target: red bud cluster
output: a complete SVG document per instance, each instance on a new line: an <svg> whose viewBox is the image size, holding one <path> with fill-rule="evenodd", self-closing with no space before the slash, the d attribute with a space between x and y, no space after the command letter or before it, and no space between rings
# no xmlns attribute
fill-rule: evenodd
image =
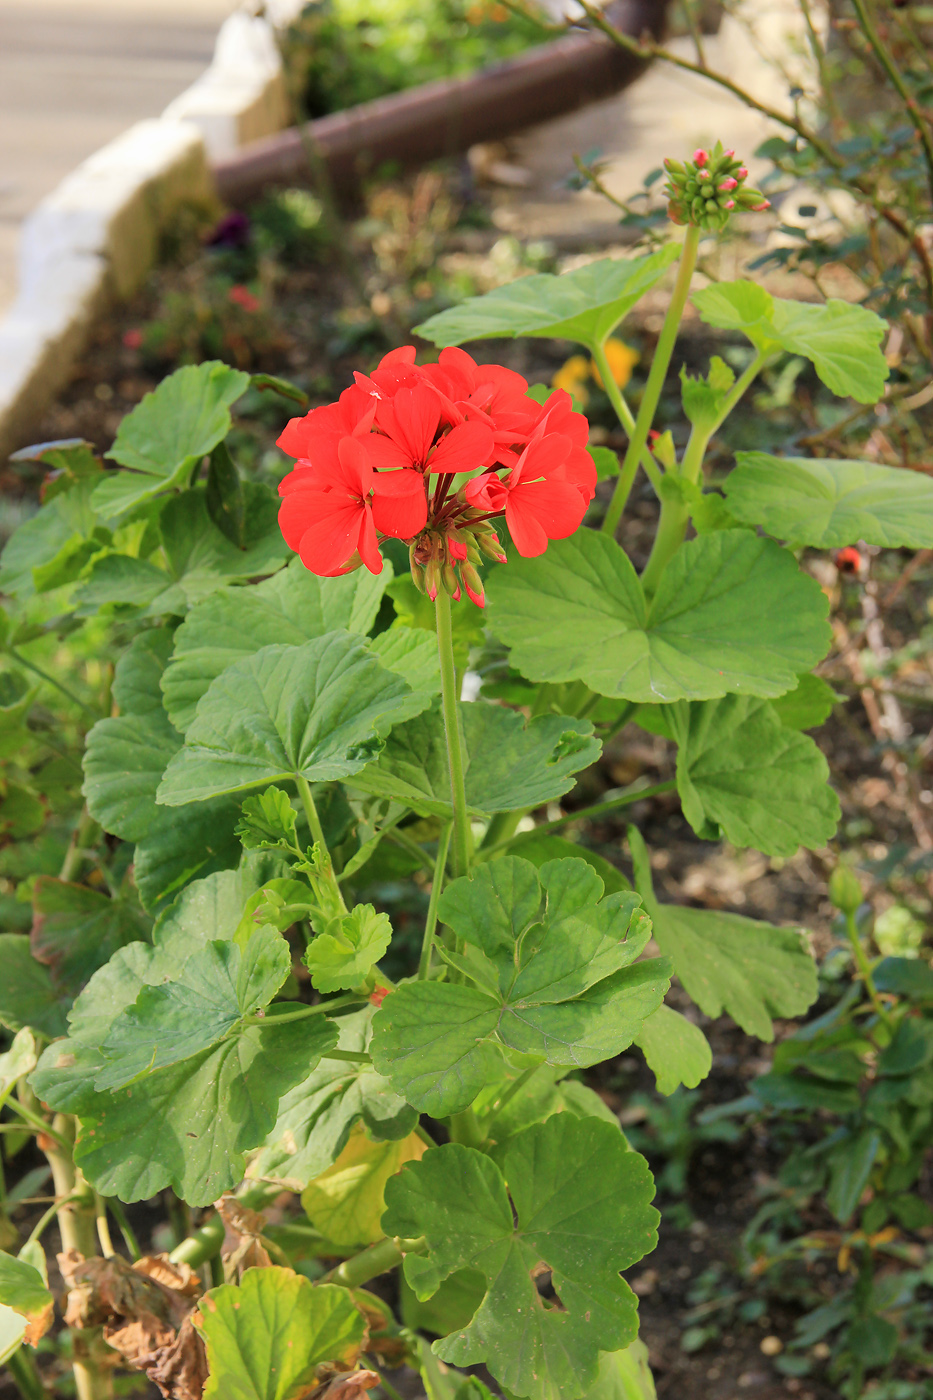
<svg viewBox="0 0 933 1400"><path fill-rule="evenodd" d="M764 210L771 206L759 191L744 186L749 173L731 150L725 150L719 142L710 153L700 147L695 151L691 160L683 163L667 159L663 161L669 177L665 189L669 199L668 212L673 222L682 225L690 224L705 230L720 230L725 227L731 212L738 210Z"/></svg>

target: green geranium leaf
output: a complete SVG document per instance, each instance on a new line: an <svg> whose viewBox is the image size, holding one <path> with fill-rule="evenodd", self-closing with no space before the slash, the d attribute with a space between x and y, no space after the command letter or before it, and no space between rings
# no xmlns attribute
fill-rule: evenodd
<svg viewBox="0 0 933 1400"><path fill-rule="evenodd" d="M546 558L514 560L494 573L488 588L490 622L497 635L512 648L511 663L531 681L582 681L601 694L642 702L716 698L731 692L765 696L778 695L795 686L798 673L813 666L827 651L831 635L826 619L828 602L815 580L800 572L790 552L745 530L714 531L681 545L666 567L653 601L647 603L632 564L618 544L606 535L583 529L571 538L551 544Z"/></svg>
<svg viewBox="0 0 933 1400"><path fill-rule="evenodd" d="M818 991L816 966L802 931L779 928L732 914L659 904L654 897L647 851L638 830L630 826L628 835L635 869L635 882L651 918L655 942L670 958L685 991L707 1016L716 1017L727 1012L747 1033L767 1042L775 1038L771 1016L791 1017L801 1014L814 1002Z"/></svg>
<svg viewBox="0 0 933 1400"><path fill-rule="evenodd" d="M225 1284L210 1291L200 1300L194 1322L206 1345L209 1375L204 1391L204 1400L299 1400L319 1386L318 1367L330 1362L338 1372L352 1368L365 1340L365 1321L349 1290L330 1284L312 1285L309 1280L282 1267L248 1268L239 1286Z"/></svg>
<svg viewBox="0 0 933 1400"><path fill-rule="evenodd" d="M27 1027L51 1039L65 1035L65 1012L71 997L56 990L48 969L32 955L29 936L14 934L0 934L0 964L3 968L3 977L0 983L0 1023L15 1032Z"/></svg>
<svg viewBox="0 0 933 1400"><path fill-rule="evenodd" d="M186 485L197 463L225 437L231 428L230 407L249 386L249 375L215 360L178 369L149 394L122 421L108 456L130 471L109 474L94 489L93 506L107 520L169 488Z"/></svg>
<svg viewBox="0 0 933 1400"><path fill-rule="evenodd" d="M277 524L277 499L269 489L253 482L244 485L252 534L251 542L243 549L232 543L210 518L203 489L184 491L168 501L161 512L160 527L165 569L143 559L117 553L104 553L94 563L76 597L78 615L91 615L110 605L119 611L129 606L143 610L142 616L181 614L227 585L278 571L290 555Z"/></svg>
<svg viewBox="0 0 933 1400"><path fill-rule="evenodd" d="M839 800L828 785L829 765L811 738L783 724L769 702L742 696L727 696L721 700L672 706L668 717L678 746L676 776L684 813L696 833L707 840L723 837L738 846L751 846L773 856L792 856L801 844L816 849L833 836L840 816Z"/></svg>
<svg viewBox="0 0 933 1400"><path fill-rule="evenodd" d="M459 705L464 745L466 796L471 812L485 814L539 806L572 788L576 774L597 760L601 747L588 721L553 715L537 717L526 723L517 712L479 701ZM414 721L394 729L378 759L353 778L353 786L369 793L398 800L422 815L451 815L450 792L444 721L438 706Z"/></svg>
<svg viewBox="0 0 933 1400"><path fill-rule="evenodd" d="M387 951L392 937L392 926L386 913L378 913L371 904L359 904L343 916L333 919L311 942L305 954L305 962L310 972L312 985L320 992L329 992L358 986Z"/></svg>
<svg viewBox="0 0 933 1400"><path fill-rule="evenodd" d="M626 1348L620 1351L601 1354L596 1382L586 1394L583 1400L657 1400L656 1391L649 1363L648 1349L641 1340L635 1340Z"/></svg>
<svg viewBox="0 0 933 1400"><path fill-rule="evenodd" d="M173 648L173 634L170 628L156 627L138 633L123 653L115 668L112 691L113 699L122 714L145 715L162 713L160 683Z"/></svg>
<svg viewBox="0 0 933 1400"><path fill-rule="evenodd" d="M511 857L479 866L471 877L453 881L443 893L438 915L470 948L463 959L448 958L478 985L424 982L406 984L386 998L375 1020L372 1053L374 1066L416 1107L437 1116L458 1111L471 1103L484 1083L501 1074L500 1044L558 1065L587 1066L617 1053L631 1043L639 1025L660 1004L667 986L668 964L660 959L633 965L649 938L650 926L635 895L624 893L603 897L603 882L584 860L547 861L538 871L527 861Z"/></svg>
<svg viewBox="0 0 933 1400"><path fill-rule="evenodd" d="M924 548L933 547L933 481L922 473L863 461L793 458L779 458L763 452L737 452L738 465L723 484L732 514L745 524L760 525L770 534L796 547L837 548L863 541L877 546Z"/></svg>
<svg viewBox="0 0 933 1400"><path fill-rule="evenodd" d="M693 1089L710 1073L712 1065L712 1052L708 1041L700 1028L667 1005L663 1004L644 1021L634 1039L655 1076L658 1092L669 1096L680 1084Z"/></svg>
<svg viewBox="0 0 933 1400"><path fill-rule="evenodd" d="M95 539L94 532L99 523L91 498L97 478L89 477L80 481L68 490L57 494L34 515L17 528L5 546L0 561L0 592L23 598L70 581L76 577L105 537Z"/></svg>
<svg viewBox="0 0 933 1400"><path fill-rule="evenodd" d="M804 731L822 725L830 714L838 698L831 686L823 679L811 673L805 673L799 677L797 687L770 702L772 708L782 723L792 729Z"/></svg>
<svg viewBox="0 0 933 1400"><path fill-rule="evenodd" d="M295 558L288 568L254 587L220 591L193 608L175 634L174 654L162 683L166 708L173 724L183 733L194 717L198 701L214 679L234 663L273 643L296 645L338 629L366 635L374 622L385 589L392 579L391 565L386 563L378 577L364 569L336 578L318 578Z"/></svg>
<svg viewBox="0 0 933 1400"><path fill-rule="evenodd" d="M105 964L117 949L129 943L148 938L151 921L134 900L126 897L111 898L85 886L66 882L47 876L39 876L33 887L34 920L31 935L32 955L50 968L53 984L61 991L75 996L97 969Z"/></svg>
<svg viewBox="0 0 933 1400"><path fill-rule="evenodd" d="M619 1273L654 1248L658 1215L650 1204L655 1188L644 1159L628 1150L619 1131L607 1123L560 1114L513 1137L496 1160L455 1143L429 1151L420 1162L410 1164L387 1184L383 1227L388 1235L426 1236L431 1280L407 1278L419 1295L430 1296L444 1279L465 1268L480 1271L486 1280L486 1294L469 1324L434 1344L433 1351L451 1365L485 1364L511 1394L540 1400L575 1400L597 1380L600 1351L618 1351L636 1338L638 1303ZM541 1266L548 1268L561 1306L548 1306L537 1292L534 1279Z"/></svg>
<svg viewBox="0 0 933 1400"><path fill-rule="evenodd" d="M180 1062L153 1071L138 1082L112 1093L95 1091L94 1081L108 1066L99 1048L123 1011L135 1003L144 985L155 989L179 974L176 952L135 943L120 951L90 982L72 1011L69 1038L48 1047L30 1081L45 1103L79 1115L82 1127L75 1155L87 1177L101 1193L129 1202L149 1198L168 1185L192 1205L205 1205L236 1184L243 1173L246 1152L263 1142L276 1120L279 1098L304 1077L336 1041L337 1027L323 1015L277 1026L274 1011L261 1026L249 1025Z"/></svg>
<svg viewBox="0 0 933 1400"><path fill-rule="evenodd" d="M187 733L184 748L171 760L158 791L157 800L172 807L284 779L330 780L354 775L375 756L392 726L421 712L431 700L429 694L414 691L397 675L383 667L361 638L346 632L333 632L299 646L270 645L232 666L212 682Z"/></svg>
<svg viewBox="0 0 933 1400"><path fill-rule="evenodd" d="M371 649L385 667L399 675L416 691L440 694L440 669L438 648L436 638L423 630L394 626L376 636L369 643Z"/></svg>
<svg viewBox="0 0 933 1400"><path fill-rule="evenodd" d="M832 298L823 305L773 298L763 287L744 281L718 283L694 293L693 300L703 320L714 327L739 330L763 353L781 350L808 358L822 381L834 394L868 404L878 401L890 371L879 346L887 329L886 321L866 308Z"/></svg>
<svg viewBox="0 0 933 1400"><path fill-rule="evenodd" d="M602 259L561 275L541 274L522 278L479 297L473 297L415 327L415 332L440 347L499 337L532 336L576 340L590 347L600 345L647 291L656 284L679 255L677 244L670 244L652 255L626 259Z"/></svg>
<svg viewBox="0 0 933 1400"><path fill-rule="evenodd" d="M253 1159L248 1170L249 1177L278 1181L291 1190L300 1191L333 1163L345 1146L352 1126L362 1120L373 1139L396 1141L408 1136L417 1122L417 1111L393 1090L391 1084L368 1063L324 1060L302 1081L281 1098L278 1118L264 1146ZM368 1052L375 1009L368 1007L358 1013L340 1018L337 1049L359 1053Z"/></svg>
<svg viewBox="0 0 933 1400"><path fill-rule="evenodd" d="M538 834L532 831L512 842L511 853L529 862L537 868L551 860L571 858L582 859L592 866L602 881L607 894L631 890L631 885L624 875L606 859L578 843L550 833Z"/></svg>
<svg viewBox="0 0 933 1400"><path fill-rule="evenodd" d="M236 864L242 851L234 832L240 811L237 800L225 797L170 810L156 804L156 792L167 764L182 747L182 737L173 729L160 706L154 704L144 713L128 713L98 721L87 736L84 758L84 793L91 813L107 831L125 840L136 842L135 879L144 908L157 910L193 877ZM134 643L117 665L115 687L125 682L124 699L141 692L145 672L143 648ZM152 684L157 685L158 660L153 649L149 673Z"/></svg>
<svg viewBox="0 0 933 1400"><path fill-rule="evenodd" d="M272 785L262 794L246 799L241 807L242 815L235 832L246 850L278 848L283 845L298 849L297 816L288 794Z"/></svg>
<svg viewBox="0 0 933 1400"><path fill-rule="evenodd" d="M242 1018L268 1006L290 972L291 959L287 942L274 928L259 927L242 950L232 941L212 940L192 953L176 978L156 986L143 986L133 1006L125 1008L115 1019L100 1048L104 1064L94 1081L97 1091L118 1089L156 1070L182 1062L212 1046L237 1029Z"/></svg>

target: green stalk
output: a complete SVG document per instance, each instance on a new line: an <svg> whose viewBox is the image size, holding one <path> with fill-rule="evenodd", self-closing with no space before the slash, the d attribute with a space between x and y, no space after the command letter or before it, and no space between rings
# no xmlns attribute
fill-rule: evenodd
<svg viewBox="0 0 933 1400"><path fill-rule="evenodd" d="M102 716L91 706L83 701L62 683L35 663L23 655L20 651L13 647L7 647L7 654L21 665L30 670L48 684L55 688L72 703L82 710L95 722Z"/></svg>
<svg viewBox="0 0 933 1400"><path fill-rule="evenodd" d="M640 800L673 790L677 784L672 780L650 786L629 789L612 798L569 813L559 818L538 825L532 830L519 833L480 852L483 859L488 859L506 849L520 847L524 840L530 840L555 831L575 821L591 820Z"/></svg>
<svg viewBox="0 0 933 1400"><path fill-rule="evenodd" d="M451 598L442 587L435 601L437 634L441 677L442 703L446 734L453 814L453 867L455 876L464 876L469 869L472 843L472 834L468 817L465 790L463 752L459 718L459 700L453 650Z"/></svg>
<svg viewBox="0 0 933 1400"><path fill-rule="evenodd" d="M219 1214L214 1214L169 1254L170 1263L186 1263L194 1270L220 1252L225 1236L225 1225Z"/></svg>
<svg viewBox="0 0 933 1400"><path fill-rule="evenodd" d="M286 1023L306 1018L313 1015L324 1014L350 1004L362 1005L364 1000L359 994L352 993L310 1006L305 1006L294 1011L272 1016L251 1015L242 1017L239 1024L246 1025L276 1026Z"/></svg>
<svg viewBox="0 0 933 1400"><path fill-rule="evenodd" d="M386 1238L369 1247L351 1258L346 1260L325 1276L322 1281L331 1282L352 1288L362 1286L375 1277L397 1266L403 1259L404 1253L398 1240L393 1238Z"/></svg>
<svg viewBox="0 0 933 1400"><path fill-rule="evenodd" d="M296 777L296 785L309 826L313 840L322 854L326 867L325 879L332 892L336 907L346 913L347 906L339 883L335 875L331 858L320 819L308 780L299 773Z"/></svg>
<svg viewBox="0 0 933 1400"><path fill-rule="evenodd" d="M636 429L636 421L612 375L604 345L592 345L590 349L602 379L604 388L619 419L631 442ZM660 495L661 472L646 445L639 459L656 492ZM636 471L632 471L633 482ZM626 492L626 500L631 487Z"/></svg>
<svg viewBox="0 0 933 1400"><path fill-rule="evenodd" d="M883 1024L889 1028L893 1027L891 1017L881 1000L873 979L872 971L859 934L854 911L848 911L845 916L847 933L859 972L876 1013Z"/></svg>
<svg viewBox="0 0 933 1400"><path fill-rule="evenodd" d="M438 919L438 906L443 884L453 827L451 823L447 823L439 836L436 861L434 869L418 973L419 980L424 980L429 976L436 928Z"/></svg>
<svg viewBox="0 0 933 1400"><path fill-rule="evenodd" d="M696 264L699 244L699 229L690 224L685 235L675 286L655 352L645 389L614 493L602 527L603 532L614 535L631 491L638 465L646 448L648 433L652 425L672 355Z"/></svg>
<svg viewBox="0 0 933 1400"><path fill-rule="evenodd" d="M56 1139L48 1138L44 1150L51 1167L56 1196L61 1198L58 1220L63 1250L75 1249L88 1259L96 1254L96 1225L93 1193L75 1168L72 1151L75 1129L75 1118L59 1113L52 1122ZM96 1365L94 1357L95 1346L100 1344L97 1329L89 1329L78 1335L82 1343L82 1354L73 1360L73 1371L77 1400L110 1400L113 1394L112 1375L108 1367Z"/></svg>
<svg viewBox="0 0 933 1400"><path fill-rule="evenodd" d="M649 597L656 591L662 574L672 555L684 540L689 519L689 508L686 499L674 488L663 494L658 529L647 564L641 578L642 587ZM703 462L710 439L742 397L765 363L767 357L759 352L729 391L715 421L706 429L693 425L678 475L683 479L694 484L700 481Z"/></svg>
<svg viewBox="0 0 933 1400"><path fill-rule="evenodd" d="M22 1346L6 1359L5 1364L23 1400L48 1400L49 1393L45 1387L33 1356Z"/></svg>

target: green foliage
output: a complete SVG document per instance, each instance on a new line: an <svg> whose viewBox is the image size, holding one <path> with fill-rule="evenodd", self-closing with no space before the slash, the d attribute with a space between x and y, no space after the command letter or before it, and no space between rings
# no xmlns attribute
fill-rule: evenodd
<svg viewBox="0 0 933 1400"><path fill-rule="evenodd" d="M737 453L738 468L727 477L725 489L731 513L743 523L762 526L768 533L795 546L807 545L822 548L836 548L861 541L876 546L928 548L933 544L933 482L920 473L859 461L775 457L761 452Z"/></svg>
<svg viewBox="0 0 933 1400"><path fill-rule="evenodd" d="M654 599L647 601L629 557L608 537L587 531L552 545L542 559L514 560L492 580L488 591L490 620L497 634L511 646L511 664L532 681L582 680L598 693L643 702L717 698L732 692L763 696L777 696L795 686L797 674L816 663L828 646L827 603L816 582L798 571L791 556L773 543L738 529L710 533L681 545L669 563ZM767 630L760 625L763 614L770 618Z"/></svg>
<svg viewBox="0 0 933 1400"><path fill-rule="evenodd" d="M365 1336L365 1321L348 1290L328 1285L313 1286L304 1278L281 1267L247 1269L239 1286L227 1284L211 1290L200 1303L196 1325L206 1344L209 1376L204 1392L205 1400L294 1400L306 1394L317 1378L319 1368L324 1362L353 1363Z"/></svg>
<svg viewBox="0 0 933 1400"><path fill-rule="evenodd" d="M619 1351L633 1340L636 1328L634 1295L618 1274L653 1247L658 1216L650 1204L654 1187L643 1159L630 1152L618 1130L601 1122L558 1115L514 1137L495 1159L455 1143L436 1149L388 1183L385 1232L428 1239L428 1257L408 1256L405 1278L419 1296L429 1298L449 1275L467 1268L483 1273L486 1292L470 1323L433 1345L436 1353L449 1364L470 1365L485 1361L500 1382L517 1396L571 1398L596 1381L599 1351ZM546 1268L560 1306L549 1305L536 1290L535 1277Z"/></svg>
<svg viewBox="0 0 933 1400"><path fill-rule="evenodd" d="M270 645L230 667L211 684L186 735L184 746L168 763L156 799L172 807L286 779L316 781L345 778L357 772L378 753L392 725L422 711L430 701L430 694L414 692L402 679L382 666L361 638L338 631L299 646Z"/></svg>
<svg viewBox="0 0 933 1400"><path fill-rule="evenodd" d="M741 331L764 356L781 350L810 359L820 379L834 394L870 404L881 396L889 371L879 345L886 329L884 320L867 309L834 299L821 304L774 299L764 288L752 282L740 281L717 283L693 294L693 300L703 320L713 327Z"/></svg>
<svg viewBox="0 0 933 1400"><path fill-rule="evenodd" d="M92 505L107 520L167 489L187 484L197 464L225 438L231 427L230 407L247 389L250 377L215 360L178 370L151 393L124 419L108 456L128 470L109 476L95 487Z"/></svg>
<svg viewBox="0 0 933 1400"><path fill-rule="evenodd" d="M576 340L590 347L600 346L647 291L657 283L678 255L676 245L670 244L659 252L640 258L599 260L562 275L541 274L521 279L434 316L415 328L419 335L441 347L497 337L523 335Z"/></svg>
<svg viewBox="0 0 933 1400"><path fill-rule="evenodd" d="M603 895L602 881L585 861L548 861L538 872L526 861L508 857L479 867L471 878L452 882L442 897L439 916L467 946L463 955L443 950L444 959L470 983L417 983L404 986L387 998L375 1020L372 1053L375 1067L417 1107L438 1116L466 1109L502 1062L502 1046L556 1065L589 1065L629 1046L641 1022L657 1008L668 986L668 965L664 959L636 963L651 931L632 894Z"/></svg>

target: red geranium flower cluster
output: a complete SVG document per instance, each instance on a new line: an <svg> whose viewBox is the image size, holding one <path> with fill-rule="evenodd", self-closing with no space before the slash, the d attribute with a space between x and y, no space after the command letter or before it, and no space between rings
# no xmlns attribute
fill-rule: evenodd
<svg viewBox="0 0 933 1400"><path fill-rule="evenodd" d="M409 543L413 578L433 600L442 586L457 600L462 586L475 604L484 605L483 587L476 568L483 554L505 563L500 542L489 522L503 516L517 551L526 557L541 554L551 539L565 538L576 530L594 493L597 472L587 450L588 424L563 390L552 395L543 406L528 396L528 384L519 374L497 365L479 365L461 349L445 348L436 364L416 366L414 346L391 351L369 377L359 374L338 401L290 421L277 444L298 461L279 486L282 498L279 519L284 538L311 571L322 576L336 576L363 565L375 574L382 570L381 541L390 536Z"/></svg>

